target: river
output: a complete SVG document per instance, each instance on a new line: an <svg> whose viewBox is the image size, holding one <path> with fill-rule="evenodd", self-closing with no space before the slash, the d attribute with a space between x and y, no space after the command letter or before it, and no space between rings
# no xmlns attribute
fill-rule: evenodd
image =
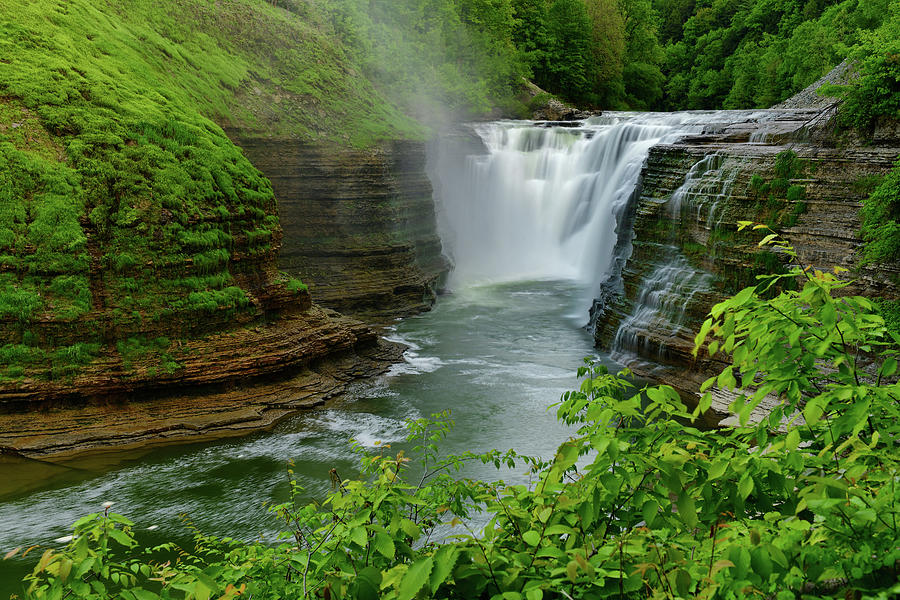
<svg viewBox="0 0 900 600"><path fill-rule="evenodd" d="M114 502L113 510L135 520L140 537L150 543L170 538L187 544L191 535L181 515L205 532L248 539L273 538L279 524L263 505L287 499L287 461L293 461L298 479L311 496L322 497L330 488L328 469L335 468L344 476L351 474L356 463L350 440L374 450L378 441L402 447L405 421L450 409L456 425L443 447L449 452L512 448L531 454L550 456L569 433L548 408L566 390L578 387L575 371L585 356L593 356L592 339L574 308L583 291L575 282L543 280L463 287L441 298L433 311L401 321L387 335L410 346L404 361L378 380L356 386L352 395L322 409L304 413L280 424L274 431L221 442L159 447L148 451L89 455L66 465L78 470L56 468L50 483L24 494L9 489L9 477L0 500L0 551L36 544L58 547L76 518L99 509L103 502ZM36 556L30 560L1 563L0 597L7 597ZM498 477L493 467L469 468L468 476ZM16 465L0 465L11 473Z"/></svg>

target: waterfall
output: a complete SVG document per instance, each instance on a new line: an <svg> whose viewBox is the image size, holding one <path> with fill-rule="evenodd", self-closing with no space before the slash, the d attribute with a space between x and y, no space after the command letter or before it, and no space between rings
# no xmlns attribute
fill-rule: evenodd
<svg viewBox="0 0 900 600"><path fill-rule="evenodd" d="M530 279L573 279L585 283L586 293L581 310L586 321L587 309L615 263L614 249L618 239L617 225L636 190L642 168L651 147L697 129L684 121L690 121L686 113L647 119L644 115L621 113L614 116L591 119L576 127L552 127L526 122L498 122L472 125L472 130L482 144L483 153L470 154L454 169L447 169L438 175L441 201L439 219L446 251L455 264L450 285Z"/></svg>
<svg viewBox="0 0 900 600"><path fill-rule="evenodd" d="M445 252L455 264L449 286L531 279L572 279L582 283L586 293L578 309L585 322L594 299L622 295L619 272L631 253L631 229L628 206L639 192L641 171L652 146L675 142L684 136L718 134L734 128L748 136L779 116L776 111L692 111L678 113L609 113L580 122L557 125L537 122L509 121L471 124L463 134L458 131L441 137L432 148L429 167L438 200L437 213ZM639 351L641 327L654 319L667 320L677 328L689 299L708 285L710 276L692 268L671 240L654 240L660 243L656 270L644 277L634 311L624 319L616 340L616 352ZM713 152L693 166L679 189L665 201L675 220L692 218L712 229L724 218L717 201L729 196L737 169L728 167L723 157Z"/></svg>

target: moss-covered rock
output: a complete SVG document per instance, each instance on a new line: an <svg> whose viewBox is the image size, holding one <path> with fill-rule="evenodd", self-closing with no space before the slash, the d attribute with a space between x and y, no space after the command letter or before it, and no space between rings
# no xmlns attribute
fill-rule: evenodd
<svg viewBox="0 0 900 600"><path fill-rule="evenodd" d="M386 137L422 137L422 129L384 98L360 72L313 10L295 2L288 10L260 0L174 1L5 0L0 15L0 350L0 385L14 388L75 377L90 365L118 356L127 367L146 359L163 371L177 371L179 341L250 325L309 304L306 290L293 283L288 290L275 264L282 234L271 184L224 134L220 124L262 134L366 146Z"/></svg>

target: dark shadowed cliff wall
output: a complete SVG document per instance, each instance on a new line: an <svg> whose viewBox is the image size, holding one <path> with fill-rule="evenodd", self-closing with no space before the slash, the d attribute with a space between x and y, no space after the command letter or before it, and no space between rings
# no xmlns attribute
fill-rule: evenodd
<svg viewBox="0 0 900 600"><path fill-rule="evenodd" d="M241 136L241 132L231 131L230 135L250 159L271 181L278 201L279 216L284 233L279 263L280 268L309 284L313 299L320 304L343 312L376 320L382 320L426 310L433 303L436 285L449 268L441 252L441 243L436 230L432 188L425 170L426 154L424 142L394 141L366 151L280 139Z"/></svg>

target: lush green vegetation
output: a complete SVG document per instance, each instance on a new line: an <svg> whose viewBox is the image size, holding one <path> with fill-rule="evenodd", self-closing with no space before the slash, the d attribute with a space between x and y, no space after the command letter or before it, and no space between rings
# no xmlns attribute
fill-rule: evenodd
<svg viewBox="0 0 900 600"><path fill-rule="evenodd" d="M89 2L9 2L0 16L0 194L0 323L9 342L4 357L7 377L54 377L63 362L76 368L98 354L98 344L112 328L117 336L141 331L144 323L174 316L186 323L197 320L190 313L254 311L245 290L233 285L233 261L273 261L272 242L279 227L271 186L208 116L226 124L262 129L258 107L246 101L247 88L260 76L272 85L259 93L301 93L301 82L274 84L279 65L302 70L297 49L272 52L268 42L281 36L318 42L306 61L321 62L322 87L354 99L359 106L344 107L350 124L367 140L380 135L367 121L411 136L418 130L385 100L363 106L365 96L378 97L369 83L344 73L339 44L311 25L263 2L229 2L219 8L188 1L162 4L137 0L107 6ZM71 323L71 334L90 350L67 361L65 348L55 348L53 336L38 335L29 343L18 343L37 321ZM312 136L302 121L282 116L270 130ZM134 354L117 346L126 367L133 362ZM338 51L339 61L322 59ZM326 119L308 117L327 127Z"/></svg>
<svg viewBox="0 0 900 600"><path fill-rule="evenodd" d="M683 0L657 0L655 4L663 16L661 28L666 55L665 67L668 107L717 108L767 107L782 100L816 80L850 54L879 56L881 49L874 47L871 33L897 12L897 0L856 1L837 2L832 0L798 3L759 0L741 3ZM890 60L883 55L873 61Z"/></svg>
<svg viewBox="0 0 900 600"><path fill-rule="evenodd" d="M75 537L64 551L46 550L26 582L28 598L269 598L499 598L538 600L544 598L891 598L900 593L897 570L900 559L898 463L894 441L900 432L898 365L900 335L890 333L870 300L834 296L845 284L830 274L797 268L788 274L768 276L715 307L697 335L695 352L723 355L733 364L702 386L708 392L692 412L669 386L645 387L637 395L626 375L612 376L591 363L579 370L581 389L562 395L557 416L578 429L548 462L507 452L443 456L439 444L451 425L448 413L409 423L412 453L361 453L361 478L344 481L333 471L334 492L320 502L300 503L301 490L292 481L292 501L272 509L284 522L283 543L273 546L197 535L194 548L141 547L133 523L124 517L104 512L86 516L75 524ZM453 474L468 461L525 467L533 474L529 485L461 479ZM738 425L705 431L690 423L711 405L710 387L733 391ZM759 294L787 278L802 278L802 288L765 299ZM766 399L778 399L758 423L750 419L751 412ZM797 258L791 248L771 234L761 242ZM468 525L480 514L489 520L477 533Z"/></svg>
<svg viewBox="0 0 900 600"><path fill-rule="evenodd" d="M882 262L886 263L900 261L900 159L893 169L883 180L864 203L862 211L863 224L860 235L866 242L863 254L865 263Z"/></svg>
<svg viewBox="0 0 900 600"><path fill-rule="evenodd" d="M808 167L807 161L801 159L791 150L785 150L776 155L773 172L775 177L768 182L757 173L751 177L749 194L755 201L756 218L764 221L772 229L795 226L801 214L806 213L806 187L792 181L806 176ZM768 270L757 274L772 272Z"/></svg>
<svg viewBox="0 0 900 600"><path fill-rule="evenodd" d="M898 67L896 59L900 8L897 0L818 0L807 2L752 0L743 3L701 0L514 0L515 17L514 42L524 56L535 82L552 92L579 102L610 108L706 109L769 107L811 84L849 56L859 62L860 80L848 97L848 112L856 125L868 124L880 115L896 116L898 112Z"/></svg>

